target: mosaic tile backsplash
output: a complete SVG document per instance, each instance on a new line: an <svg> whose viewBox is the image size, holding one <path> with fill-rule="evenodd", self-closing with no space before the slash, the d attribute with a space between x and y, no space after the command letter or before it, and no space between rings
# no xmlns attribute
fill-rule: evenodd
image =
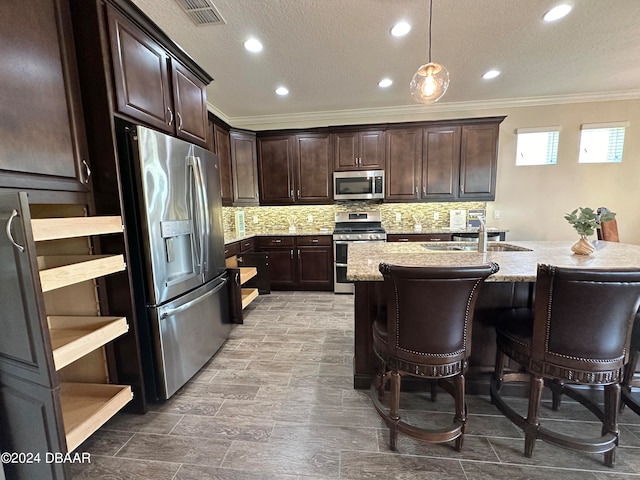
<svg viewBox="0 0 640 480"><path fill-rule="evenodd" d="M336 202L331 205L238 207L223 207L223 218L225 234L232 237L235 233L235 212L243 209L245 216L245 226L247 235L286 230L292 225L299 231L319 230L323 227L333 231L335 212L350 212L380 210L383 226L388 231L409 231L414 228L414 224L419 223L423 226L423 230L438 229L449 226L450 217L449 210L463 210L486 209L486 202L398 203L386 203L362 201ZM439 219L434 219L435 212L439 215ZM399 214L399 221L396 214Z"/></svg>

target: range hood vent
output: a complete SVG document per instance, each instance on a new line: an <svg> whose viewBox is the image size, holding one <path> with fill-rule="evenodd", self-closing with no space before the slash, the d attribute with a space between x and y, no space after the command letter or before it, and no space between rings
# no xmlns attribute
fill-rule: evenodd
<svg viewBox="0 0 640 480"><path fill-rule="evenodd" d="M199 26L208 25L221 25L226 23L215 7L209 0L175 0L183 9L194 23Z"/></svg>

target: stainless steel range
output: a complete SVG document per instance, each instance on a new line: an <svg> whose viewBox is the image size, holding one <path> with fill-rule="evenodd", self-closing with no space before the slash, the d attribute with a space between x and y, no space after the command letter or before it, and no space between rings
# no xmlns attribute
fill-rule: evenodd
<svg viewBox="0 0 640 480"><path fill-rule="evenodd" d="M354 293L354 284L346 279L348 247L351 243L375 242L386 241L386 233L381 223L381 215L379 211L373 211L369 212L341 212L335 214L335 226L333 235L334 249L334 293Z"/></svg>

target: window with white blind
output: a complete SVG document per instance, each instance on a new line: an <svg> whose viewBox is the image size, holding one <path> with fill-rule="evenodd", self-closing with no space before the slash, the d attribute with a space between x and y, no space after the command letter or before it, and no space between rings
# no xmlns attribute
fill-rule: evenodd
<svg viewBox="0 0 640 480"><path fill-rule="evenodd" d="M625 132L626 127L629 126L629 122L617 122L615 123L593 124L582 124L582 128L578 163L618 163L622 161Z"/></svg>
<svg viewBox="0 0 640 480"><path fill-rule="evenodd" d="M541 127L539 128L527 128L517 129L517 143L516 166L537 165L553 165L557 163L558 146L560 127Z"/></svg>

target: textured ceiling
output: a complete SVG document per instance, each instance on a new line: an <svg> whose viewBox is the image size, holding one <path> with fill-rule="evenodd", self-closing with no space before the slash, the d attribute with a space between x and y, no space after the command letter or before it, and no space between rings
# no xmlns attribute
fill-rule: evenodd
<svg viewBox="0 0 640 480"><path fill-rule="evenodd" d="M428 2L424 0L212 0L226 24L199 27L193 24L175 0L132 0L214 78L207 91L209 103L231 123L250 123L249 119L361 109L402 109L416 106L409 93L408 85L416 69L428 60ZM543 14L561 1L557 0L433 0L432 59L446 66L451 76L450 88L436 106L469 107L473 105L501 105L553 103L569 97L578 101L612 98L640 98L640 0L567 0L575 6L568 16L554 23L542 22ZM390 27L402 19L414 25L408 36L396 38L389 34ZM262 40L264 51L254 55L243 48L243 43L250 35ZM503 73L492 81L482 80L481 75L493 67ZM277 97L273 89L285 84L291 92L287 97ZM386 76L395 82L390 88L380 89L376 83Z"/></svg>

